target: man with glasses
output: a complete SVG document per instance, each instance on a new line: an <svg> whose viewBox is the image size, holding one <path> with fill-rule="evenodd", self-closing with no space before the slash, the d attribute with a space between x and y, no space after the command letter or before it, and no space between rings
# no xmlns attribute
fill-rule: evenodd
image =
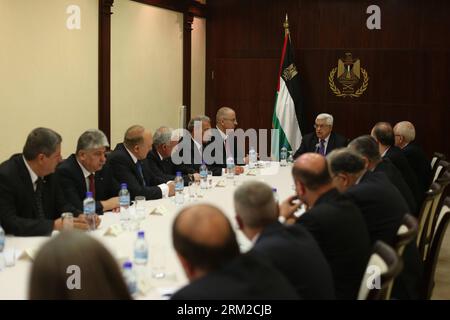
<svg viewBox="0 0 450 320"><path fill-rule="evenodd" d="M332 150L343 147L346 147L348 142L346 138L332 131L333 125L333 116L329 114L325 113L320 113L316 118L314 127L316 131L306 135L302 138L302 142L298 150L294 153L294 159L305 153L310 152L318 153L324 156L330 153Z"/></svg>

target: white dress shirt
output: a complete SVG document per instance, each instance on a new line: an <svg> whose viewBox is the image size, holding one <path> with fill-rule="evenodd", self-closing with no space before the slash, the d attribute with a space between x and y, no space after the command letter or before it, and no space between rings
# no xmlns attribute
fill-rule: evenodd
<svg viewBox="0 0 450 320"><path fill-rule="evenodd" d="M87 190L89 190L89 176L92 174L94 174L95 177L95 173L93 173L89 172L77 159L78 166L79 165L82 170L85 179L86 189Z"/></svg>
<svg viewBox="0 0 450 320"><path fill-rule="evenodd" d="M36 191L36 183L39 177L38 177L28 164L25 158L22 155L23 160L28 171L31 179L34 191Z"/></svg>

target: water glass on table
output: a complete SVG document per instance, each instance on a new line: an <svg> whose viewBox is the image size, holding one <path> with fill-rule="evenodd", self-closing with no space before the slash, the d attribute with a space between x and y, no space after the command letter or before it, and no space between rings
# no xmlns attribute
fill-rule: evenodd
<svg viewBox="0 0 450 320"><path fill-rule="evenodd" d="M65 212L61 215L63 230L69 230L73 229L74 224L74 220L73 215L71 212Z"/></svg>
<svg viewBox="0 0 450 320"><path fill-rule="evenodd" d="M152 277L156 279L161 279L165 278L166 274L165 267L165 256L166 254L164 246L159 244L155 244L151 246L151 251L150 249L151 255L150 262L152 273Z"/></svg>
<svg viewBox="0 0 450 320"><path fill-rule="evenodd" d="M207 181L208 189L211 189L213 186L213 176L212 171L208 171Z"/></svg>
<svg viewBox="0 0 450 320"><path fill-rule="evenodd" d="M146 205L146 200L145 196L137 196L136 195L134 204L135 206L135 211L136 217L138 221L141 221L145 219Z"/></svg>

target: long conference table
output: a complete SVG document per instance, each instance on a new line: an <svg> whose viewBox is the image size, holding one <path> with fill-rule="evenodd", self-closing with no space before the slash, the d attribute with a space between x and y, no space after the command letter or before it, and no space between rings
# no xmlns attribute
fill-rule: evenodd
<svg viewBox="0 0 450 320"><path fill-rule="evenodd" d="M244 174L237 176L232 180L225 177L213 177L213 187L199 192L201 196L195 199L189 198L189 190L185 187L185 199L183 205L176 205L174 197L162 199L146 201L145 218L141 221L139 229L144 230L149 249L149 263L140 270L139 292L134 298L139 299L167 299L169 294L189 283L172 247L171 230L173 221L179 211L185 206L201 203L210 203L221 209L230 220L236 232L238 242L243 253L251 248L251 243L238 228L235 218L233 199L233 194L237 187L246 181L255 180L262 181L275 188L281 200L293 194L293 180L291 174L291 164L281 168L278 162L267 162L254 171L246 168ZM27 299L29 280L31 274L33 257L44 242L49 241L49 237L24 237L6 236L5 251L15 254L15 264L0 271L0 300L15 299ZM90 234L102 243L121 264L126 260L133 261L133 251L136 238L136 231L115 230L114 228L121 225L120 214L108 212L101 216L102 221L98 229ZM157 269L165 273L164 278L154 278L151 272ZM54 231L52 236L58 233Z"/></svg>

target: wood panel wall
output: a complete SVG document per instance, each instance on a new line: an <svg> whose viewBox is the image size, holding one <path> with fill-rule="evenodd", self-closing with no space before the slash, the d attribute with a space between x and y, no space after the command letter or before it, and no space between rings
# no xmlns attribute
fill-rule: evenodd
<svg viewBox="0 0 450 320"><path fill-rule="evenodd" d="M240 128L270 128L284 31L282 25L287 12L289 16L291 37L295 51L296 64L301 76L301 87L305 104L306 133L311 131L315 116L321 112L330 112L335 118L334 130L350 138L368 133L377 121L388 121L394 124L402 120L410 120L416 125L417 140L429 155L434 151L441 151L450 156L450 50L450 2L446 0L395 0L373 1L331 0L208 0L206 112L212 117L220 106L230 106L236 109ZM332 68L336 67L338 59L344 56L348 51L361 60L361 66L367 70L370 78L367 91L360 98L338 98L331 92L328 82L328 76ZM372 3L381 7L381 30L369 30L366 26L367 15L366 10Z"/></svg>

